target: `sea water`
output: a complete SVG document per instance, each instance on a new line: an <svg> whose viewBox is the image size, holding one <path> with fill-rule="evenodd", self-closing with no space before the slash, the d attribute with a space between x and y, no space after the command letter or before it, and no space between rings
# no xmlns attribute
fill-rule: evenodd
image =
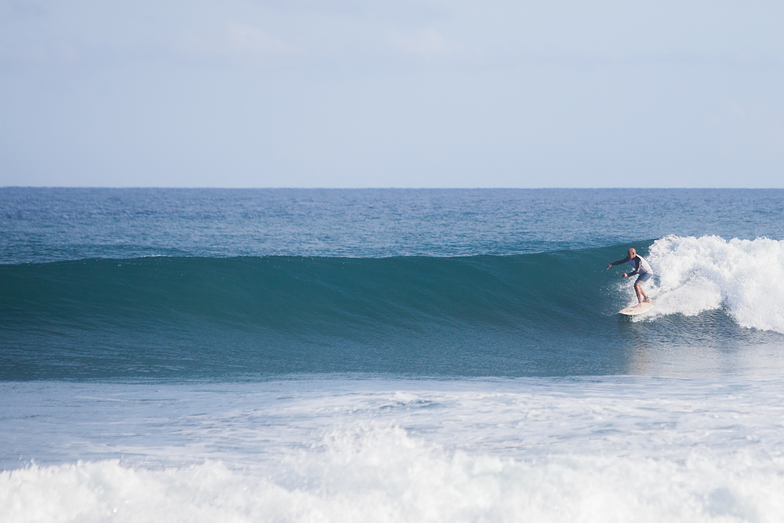
<svg viewBox="0 0 784 523"><path fill-rule="evenodd" d="M784 190L215 190L2 188L0 202L0 521L782 521L784 502ZM626 319L615 312L635 300L631 281L606 264L623 258L632 246L651 263L656 275L646 288L657 305L651 313Z"/></svg>

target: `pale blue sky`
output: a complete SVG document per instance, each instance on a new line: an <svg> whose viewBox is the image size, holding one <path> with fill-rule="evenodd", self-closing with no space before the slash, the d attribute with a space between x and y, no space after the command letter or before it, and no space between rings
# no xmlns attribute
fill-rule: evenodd
<svg viewBox="0 0 784 523"><path fill-rule="evenodd" d="M0 1L0 185L95 186L304 187L784 187L784 2L648 2L610 1L588 2L276 0L262 1Z"/></svg>

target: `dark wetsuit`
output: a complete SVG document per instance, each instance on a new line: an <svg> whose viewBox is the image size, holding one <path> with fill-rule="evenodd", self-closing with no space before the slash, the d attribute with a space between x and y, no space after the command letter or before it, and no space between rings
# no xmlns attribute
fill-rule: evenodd
<svg viewBox="0 0 784 523"><path fill-rule="evenodd" d="M635 283L635 285L645 282L651 278L652 274L652 269L646 260L637 254L633 260L627 255L624 259L611 263L612 266L618 265L629 262L635 270L627 275L630 277L638 273L639 275Z"/></svg>

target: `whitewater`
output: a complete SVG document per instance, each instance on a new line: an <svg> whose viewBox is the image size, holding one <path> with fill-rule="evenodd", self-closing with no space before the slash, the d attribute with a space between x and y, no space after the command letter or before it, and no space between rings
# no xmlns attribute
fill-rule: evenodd
<svg viewBox="0 0 784 523"><path fill-rule="evenodd" d="M782 381L724 382L616 378L603 380L425 381L341 380L164 386L39 384L33 387L3 386L3 396L18 404L41 405L4 418L5 441L32 438L49 451L39 459L63 464L36 463L0 474L0 515L4 521L215 521L521 521L778 521L783 510ZM59 426L57 442L47 444L37 429Z"/></svg>
<svg viewBox="0 0 784 523"><path fill-rule="evenodd" d="M781 306L781 298L784 294L784 242L765 238L742 240L735 238L728 241L714 235L700 238L669 236L653 243L650 250L652 260L656 263L661 276L659 285L655 292L661 296L657 304L656 316L678 313L689 316L695 316L703 312L724 307L738 324L744 327L784 333L784 310Z"/></svg>
<svg viewBox="0 0 784 523"><path fill-rule="evenodd" d="M780 522L784 503L784 317L779 301L784 289L784 191L686 190L430 190L402 191L83 189L1 188L0 199L0 521L554 521ZM605 265L635 246L656 273L646 290L657 303L651 314L621 319L616 311L634 301L633 282Z"/></svg>

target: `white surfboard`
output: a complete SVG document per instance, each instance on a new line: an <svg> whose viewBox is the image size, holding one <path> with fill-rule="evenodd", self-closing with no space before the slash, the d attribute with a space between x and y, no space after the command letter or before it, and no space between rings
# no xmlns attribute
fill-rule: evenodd
<svg viewBox="0 0 784 523"><path fill-rule="evenodd" d="M654 306L654 301L644 302L640 304L624 308L618 312L622 315L632 316L641 314L651 310Z"/></svg>

